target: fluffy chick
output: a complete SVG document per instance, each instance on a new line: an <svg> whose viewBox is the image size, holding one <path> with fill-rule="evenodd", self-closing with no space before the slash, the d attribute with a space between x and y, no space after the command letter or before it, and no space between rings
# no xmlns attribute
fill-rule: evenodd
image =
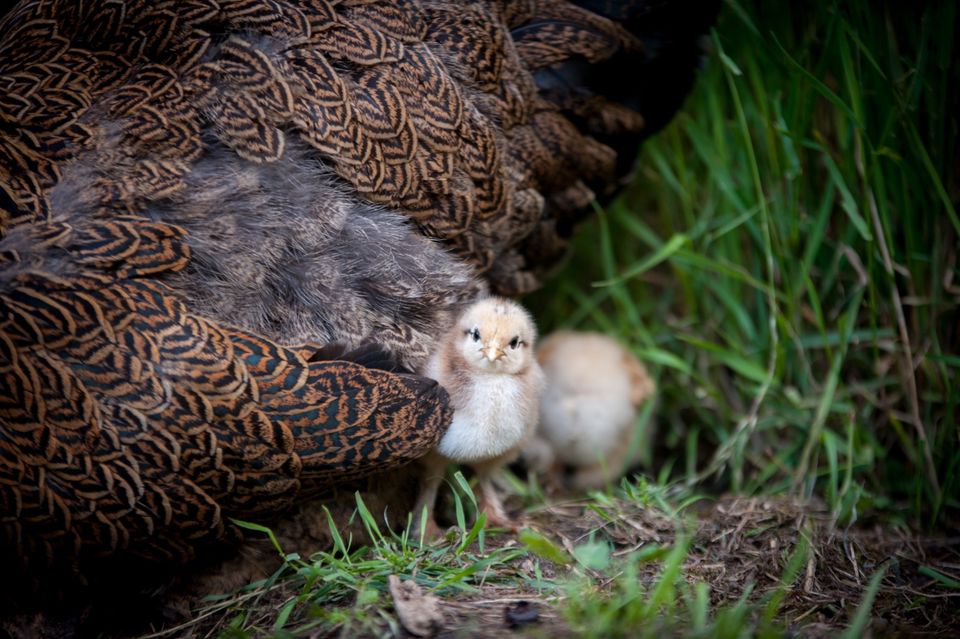
<svg viewBox="0 0 960 639"><path fill-rule="evenodd" d="M639 408L655 393L655 385L645 368L630 351L611 338L598 333L559 331L545 338L537 352L537 358L545 374L547 386L541 397L540 422L536 434L523 449L527 465L544 474L557 473L561 464L572 468L571 484L577 489L599 488L622 475L638 456L630 454L630 444Z"/></svg>
<svg viewBox="0 0 960 639"><path fill-rule="evenodd" d="M480 506L489 523L498 526L510 525L493 484L493 476L499 468L517 458L523 445L535 431L541 394L544 387L543 373L534 356L536 332L533 320L523 307L506 299L490 298L478 301L466 309L450 331L442 337L422 374L437 380L448 392L455 412L450 427L435 450L423 459L424 473L413 519L419 523L422 509L427 508L427 530L433 536L437 532L433 511L438 489L448 464L468 464L476 471L481 501Z"/></svg>

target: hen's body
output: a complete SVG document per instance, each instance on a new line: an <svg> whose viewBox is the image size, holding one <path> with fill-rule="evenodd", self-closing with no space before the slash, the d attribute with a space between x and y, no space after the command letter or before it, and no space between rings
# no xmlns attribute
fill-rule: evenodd
<svg viewBox="0 0 960 639"><path fill-rule="evenodd" d="M715 2L639 3L581 2L595 13L560 0L497 2L271 0L45 1L18 4L0 23L0 511L0 536L31 575L50 563L69 566L121 551L154 560L190 558L200 544L232 536L227 517L266 518L331 483L402 463L429 451L450 419L446 396L426 381L343 362L312 362L313 342L383 343L409 368L419 367L454 312L486 286L506 295L529 291L561 256L572 225L595 194L614 187L643 137L666 122L690 86L699 52L696 41L713 19Z"/></svg>

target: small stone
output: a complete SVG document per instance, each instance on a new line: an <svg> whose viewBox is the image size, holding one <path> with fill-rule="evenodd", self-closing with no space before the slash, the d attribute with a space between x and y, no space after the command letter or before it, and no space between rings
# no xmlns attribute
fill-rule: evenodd
<svg viewBox="0 0 960 639"><path fill-rule="evenodd" d="M540 623L538 605L532 601L521 600L509 605L505 609L505 620L507 624L512 630L529 624Z"/></svg>

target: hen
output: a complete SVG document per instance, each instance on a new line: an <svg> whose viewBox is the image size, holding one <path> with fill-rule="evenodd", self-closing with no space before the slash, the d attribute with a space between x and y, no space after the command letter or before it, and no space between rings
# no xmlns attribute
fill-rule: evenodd
<svg viewBox="0 0 960 639"><path fill-rule="evenodd" d="M264 519L336 482L404 463L432 449L451 418L446 395L434 382L330 357L321 345L339 341L349 349L373 342L389 350L408 370L418 369L455 313L485 288L509 296L532 290L564 253L567 239L589 201L612 190L631 166L640 140L667 122L690 87L700 55L699 39L715 18L716 1L631 2L532 0L457 3L434 0L38 0L19 3L0 22L0 557L35 578L49 565L82 573L99 557L121 553L150 560L186 561L202 547L237 535L228 518Z"/></svg>

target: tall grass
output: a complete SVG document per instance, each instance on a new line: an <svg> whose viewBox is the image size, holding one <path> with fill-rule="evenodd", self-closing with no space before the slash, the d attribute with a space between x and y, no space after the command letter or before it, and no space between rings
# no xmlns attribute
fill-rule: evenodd
<svg viewBox="0 0 960 639"><path fill-rule="evenodd" d="M947 510L957 511L960 482L960 334L958 250L958 124L960 85L955 37L959 9L952 3L820 3L815 7L729 2L712 38L713 55L682 115L644 146L634 186L579 232L573 264L550 286L530 300L546 330L560 325L599 329L618 334L655 369L662 392L655 463L690 482L717 479L720 487L748 493L792 491L821 497L844 522L871 512L905 513L913 523L935 524Z"/></svg>

